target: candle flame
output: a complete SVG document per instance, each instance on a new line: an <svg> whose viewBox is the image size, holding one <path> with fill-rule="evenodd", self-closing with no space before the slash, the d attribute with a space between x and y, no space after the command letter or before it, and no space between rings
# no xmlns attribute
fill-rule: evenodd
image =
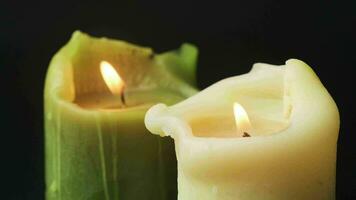
<svg viewBox="0 0 356 200"><path fill-rule="evenodd" d="M247 113L243 107L239 103L235 102L233 107L235 119L237 129L239 134L243 135L244 136L249 136L252 130L252 127L248 116Z"/></svg>
<svg viewBox="0 0 356 200"><path fill-rule="evenodd" d="M101 61L100 66L101 73L106 84L110 90L114 95L121 95L124 87L124 83L120 76L115 69L109 62L105 61Z"/></svg>

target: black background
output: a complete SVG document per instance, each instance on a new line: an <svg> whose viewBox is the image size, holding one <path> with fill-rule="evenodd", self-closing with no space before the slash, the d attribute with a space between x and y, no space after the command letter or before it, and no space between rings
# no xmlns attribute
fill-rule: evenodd
<svg viewBox="0 0 356 200"><path fill-rule="evenodd" d="M248 72L253 62L266 62L274 64L282 64L289 58L299 58L311 65L333 97L338 105L341 116L341 126L338 149L337 172L337 199L356 199L356 194L355 106L355 96L356 38L356 2L328 1L241 1L226 2L222 1L165 1L125 0L113 2L85 2L59 1L49 2L28 1L21 3L17 1L0 2L0 106L1 174L0 181L2 182L0 199L28 199L35 200L44 198L43 131L43 84L48 63L55 52L68 41L73 31L78 29L96 36L103 36L118 38L142 45L151 46L158 52L176 48L183 42L195 43L200 49L198 73L199 88L204 88L217 81L230 76Z"/></svg>

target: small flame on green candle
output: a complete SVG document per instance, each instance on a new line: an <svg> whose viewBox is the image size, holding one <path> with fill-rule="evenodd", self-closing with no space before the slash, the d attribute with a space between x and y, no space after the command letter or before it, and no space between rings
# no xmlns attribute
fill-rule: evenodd
<svg viewBox="0 0 356 200"><path fill-rule="evenodd" d="M101 73L106 84L110 90L114 95L121 96L124 88L124 82L113 66L108 62L106 61L101 61L100 66Z"/></svg>

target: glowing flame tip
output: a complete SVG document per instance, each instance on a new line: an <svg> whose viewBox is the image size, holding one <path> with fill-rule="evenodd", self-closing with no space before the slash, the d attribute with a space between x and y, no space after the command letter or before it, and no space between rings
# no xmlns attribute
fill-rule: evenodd
<svg viewBox="0 0 356 200"><path fill-rule="evenodd" d="M252 130L252 129L249 118L246 111L245 110L239 103L235 102L233 106L234 113L236 125L238 130L239 134L245 135L245 133L250 134L250 133Z"/></svg>
<svg viewBox="0 0 356 200"><path fill-rule="evenodd" d="M105 61L101 61L100 64L100 70L104 80L106 84L110 90L114 95L121 95L124 85L124 83L120 76L115 69L109 62Z"/></svg>

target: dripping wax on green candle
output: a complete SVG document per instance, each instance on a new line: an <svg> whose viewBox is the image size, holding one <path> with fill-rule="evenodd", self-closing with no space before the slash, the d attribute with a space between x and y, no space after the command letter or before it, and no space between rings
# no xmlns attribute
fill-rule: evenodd
<svg viewBox="0 0 356 200"><path fill-rule="evenodd" d="M76 31L70 40L52 59L48 69L45 85L44 97L45 107L45 152L46 200L126 200L142 199L167 200L176 198L176 159L172 140L148 134L143 121L145 113L150 106L158 102L172 104L180 101L196 93L195 84L195 70L197 50L193 45L184 44L177 50L160 54L156 54L149 48L137 46L123 41L92 37L86 34ZM109 63L119 75L125 85L123 89L119 95L112 92L100 72L100 64L104 61ZM125 102L119 101L122 94Z"/></svg>

